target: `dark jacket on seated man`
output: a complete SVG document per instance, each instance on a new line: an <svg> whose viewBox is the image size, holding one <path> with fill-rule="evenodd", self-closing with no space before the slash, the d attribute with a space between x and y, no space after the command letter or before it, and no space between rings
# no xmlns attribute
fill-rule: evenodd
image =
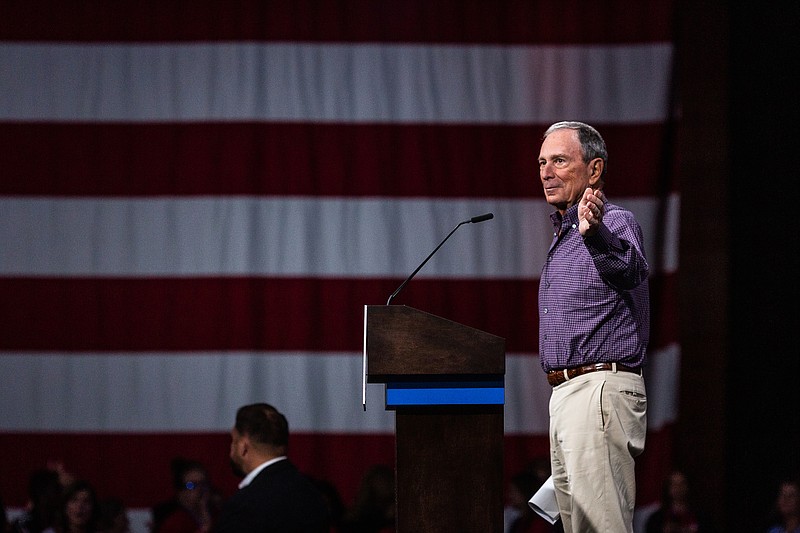
<svg viewBox="0 0 800 533"><path fill-rule="evenodd" d="M231 432L232 441L230 454L231 464L237 474L244 476L239 489L224 506L215 529L216 533L329 533L329 510L322 495L310 479L301 473L286 457L288 438L288 424L285 417L269 404L256 404L241 407L237 412L236 423Z"/></svg>

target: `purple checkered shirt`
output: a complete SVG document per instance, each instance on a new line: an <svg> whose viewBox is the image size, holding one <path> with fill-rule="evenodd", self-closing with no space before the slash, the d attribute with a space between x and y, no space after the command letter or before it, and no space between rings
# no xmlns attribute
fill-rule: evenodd
<svg viewBox="0 0 800 533"><path fill-rule="evenodd" d="M539 292L539 345L540 363L545 371L574 367L592 363L617 362L633 367L644 366L649 336L649 321L648 266L643 252L642 231L631 212L613 204L605 204L603 222L596 234L585 239L580 235L578 227L577 205L571 207L563 217L556 211L550 216L556 231L541 274Z"/></svg>

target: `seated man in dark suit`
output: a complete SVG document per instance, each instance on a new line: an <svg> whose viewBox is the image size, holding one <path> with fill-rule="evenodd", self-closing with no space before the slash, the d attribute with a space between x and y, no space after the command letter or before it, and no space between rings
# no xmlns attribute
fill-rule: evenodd
<svg viewBox="0 0 800 533"><path fill-rule="evenodd" d="M238 490L223 507L215 531L219 533L329 533L329 513L324 498L308 478L301 473L287 458L288 434L288 423L285 417L271 405L260 403L240 407L237 412L235 424L231 432L230 461L235 473L243 477Z"/></svg>

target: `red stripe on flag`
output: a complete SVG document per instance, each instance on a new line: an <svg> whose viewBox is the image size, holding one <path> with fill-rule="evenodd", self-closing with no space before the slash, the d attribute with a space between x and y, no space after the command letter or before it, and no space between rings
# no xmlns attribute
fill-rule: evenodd
<svg viewBox="0 0 800 533"><path fill-rule="evenodd" d="M0 339L0 349L12 351L176 351L259 350L361 351L364 305L382 305L399 283L395 280L263 278L0 278L0 320L6 333ZM536 304L539 280L447 280L415 279L395 301L505 338L508 352L537 352L538 319ZM658 336L650 346L662 346L677 340L676 307L673 276L653 282L651 301L664 311L654 329Z"/></svg>
<svg viewBox="0 0 800 533"><path fill-rule="evenodd" d="M547 125L532 126L464 125L377 125L286 123L115 124L4 123L0 131L0 165L6 178L0 181L0 195L90 196L207 195L306 195L362 197L367 196L467 198L522 198L542 196L536 160L541 137ZM664 179L658 162L670 169L672 161L663 157L667 131L663 125L600 126L611 154L607 190L616 197L652 196ZM635 145L636 157L626 156Z"/></svg>
<svg viewBox="0 0 800 533"><path fill-rule="evenodd" d="M73 3L50 0L19 0L0 3L0 39L22 41L130 42L189 41L260 41L486 43L509 44L532 43L564 44L611 43L633 43L673 40L673 2L658 0L615 0L604 2L587 2L551 0L537 2L466 0L406 0L399 2L378 2L371 0L306 0L284 1L244 0L223 3L205 0L189 2L142 2L133 0L97 1Z"/></svg>

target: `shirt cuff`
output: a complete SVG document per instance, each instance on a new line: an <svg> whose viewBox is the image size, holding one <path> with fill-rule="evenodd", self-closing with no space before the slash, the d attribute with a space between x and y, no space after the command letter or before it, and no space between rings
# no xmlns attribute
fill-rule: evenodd
<svg viewBox="0 0 800 533"><path fill-rule="evenodd" d="M608 252L615 245L616 238L605 224L601 223L594 235L583 237L584 243L590 253L599 253Z"/></svg>

